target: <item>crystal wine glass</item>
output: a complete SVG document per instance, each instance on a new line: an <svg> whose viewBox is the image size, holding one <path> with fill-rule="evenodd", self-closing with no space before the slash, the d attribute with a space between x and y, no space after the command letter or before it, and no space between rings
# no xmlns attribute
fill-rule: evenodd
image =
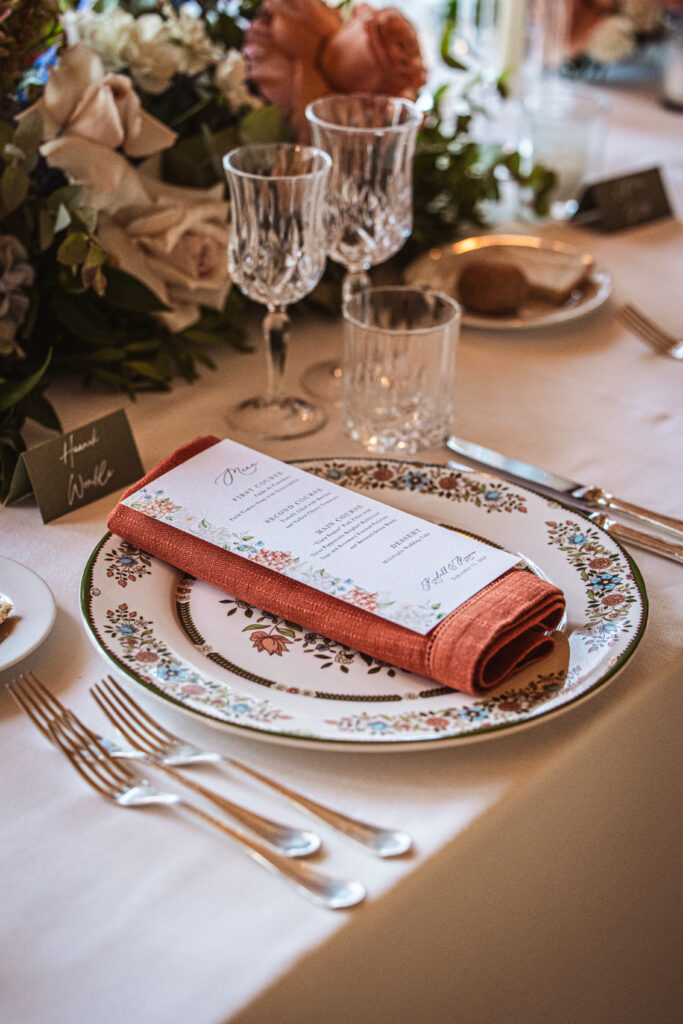
<svg viewBox="0 0 683 1024"><path fill-rule="evenodd" d="M324 216L324 191L331 164L330 155L313 147L282 143L249 145L233 150L222 159L231 197L231 228L228 249L228 266L233 280L244 294L268 308L263 323L267 363L266 394L248 399L229 412L227 419L230 425L260 438L283 439L305 436L319 429L327 420L324 412L303 399L283 395L283 381L290 322L286 307L306 296L320 280L326 263Z"/></svg>
<svg viewBox="0 0 683 1024"><path fill-rule="evenodd" d="M332 165L326 195L326 209L328 254L345 268L342 290L342 301L370 284L368 272L371 266L383 263L401 249L412 230L413 214L412 171L416 136L423 117L416 104L408 100L386 96L359 93L330 95L308 104L306 115L315 145L331 155ZM332 362L312 367L303 378L308 390L325 397L338 397L342 370Z"/></svg>

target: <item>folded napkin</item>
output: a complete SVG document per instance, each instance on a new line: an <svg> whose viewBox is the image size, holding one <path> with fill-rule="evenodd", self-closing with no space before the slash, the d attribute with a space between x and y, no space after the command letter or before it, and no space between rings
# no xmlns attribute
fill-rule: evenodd
<svg viewBox="0 0 683 1024"><path fill-rule="evenodd" d="M107 519L110 530L139 548L259 609L278 615L371 656L472 695L495 686L523 667L548 655L555 643L544 631L554 629L562 617L565 602L561 590L525 571L509 570L440 621L428 634L422 635L289 578L234 553L229 552L119 503ZM220 440L211 436L196 438L160 462L144 478L124 492L124 498Z"/></svg>

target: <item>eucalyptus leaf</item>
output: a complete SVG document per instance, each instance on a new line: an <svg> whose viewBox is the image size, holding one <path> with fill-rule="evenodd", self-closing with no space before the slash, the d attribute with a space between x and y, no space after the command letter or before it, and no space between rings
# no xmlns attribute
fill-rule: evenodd
<svg viewBox="0 0 683 1024"><path fill-rule="evenodd" d="M52 350L50 350L42 366L32 374L20 382L7 381L0 385L0 413L17 404L29 394L42 378L48 367L52 357Z"/></svg>
<svg viewBox="0 0 683 1024"><path fill-rule="evenodd" d="M15 131L13 140L15 145L21 150L26 158L33 156L37 151L43 137L43 122L40 113L36 110L32 110L23 117Z"/></svg>
<svg viewBox="0 0 683 1024"><path fill-rule="evenodd" d="M57 252L57 259L63 266L72 267L78 265L84 262L87 256L89 250L90 242L88 235L82 232L72 232L61 244Z"/></svg>
<svg viewBox="0 0 683 1024"><path fill-rule="evenodd" d="M240 124L240 134L242 143L247 144L271 143L283 138L283 121L276 106L265 106L249 112L242 120Z"/></svg>
<svg viewBox="0 0 683 1024"><path fill-rule="evenodd" d="M5 212L10 213L22 205L28 193L29 183L29 176L23 168L13 163L6 167L0 180L0 194Z"/></svg>
<svg viewBox="0 0 683 1024"><path fill-rule="evenodd" d="M126 311L143 314L164 310L168 308L141 282L120 270L108 267L107 276L108 281L106 296L107 302L111 305Z"/></svg>

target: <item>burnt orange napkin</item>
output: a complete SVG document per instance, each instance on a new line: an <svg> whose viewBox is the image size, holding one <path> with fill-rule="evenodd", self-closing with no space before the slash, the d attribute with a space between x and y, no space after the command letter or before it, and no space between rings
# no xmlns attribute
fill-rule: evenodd
<svg viewBox="0 0 683 1024"><path fill-rule="evenodd" d="M488 585L438 623L427 635L419 634L220 548L119 503L107 519L110 530L139 548L216 587L267 612L278 615L371 656L472 695L497 685L518 670L548 655L555 643L544 631L554 629L562 617L565 601L561 590L524 571L511 570ZM124 498L220 440L210 436L197 438L163 460L142 479L123 494Z"/></svg>

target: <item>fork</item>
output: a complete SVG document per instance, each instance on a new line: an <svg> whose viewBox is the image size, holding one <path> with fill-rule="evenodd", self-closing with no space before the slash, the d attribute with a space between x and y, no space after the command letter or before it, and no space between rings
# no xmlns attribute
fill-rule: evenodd
<svg viewBox="0 0 683 1024"><path fill-rule="evenodd" d="M153 757L155 762L169 765L216 764L222 763L251 777L282 795L293 804L305 810L380 857L386 858L404 854L412 848L412 840L405 832L380 827L354 818L326 806L274 780L242 762L213 751L205 750L189 743L165 729L149 714L109 675L108 679L91 688L90 692L110 721L133 747Z"/></svg>
<svg viewBox="0 0 683 1024"><path fill-rule="evenodd" d="M318 835L309 831L284 825L254 812L187 778L173 767L156 763L152 757L138 753L137 758L152 764L181 784L217 806L223 811L258 835L285 856L308 856L320 849L321 841ZM21 682L15 684L22 689L25 698L41 704L54 720L65 719L65 725L76 723L86 731L91 741L96 740L114 756L123 756L127 752L110 741L96 734L77 719L74 713L63 705L40 681L33 673L25 673L20 678Z"/></svg>
<svg viewBox="0 0 683 1024"><path fill-rule="evenodd" d="M618 308L617 314L625 325L659 354L663 354L679 360L683 359L683 339L677 339L657 325L643 313L631 304L626 303Z"/></svg>
<svg viewBox="0 0 683 1024"><path fill-rule="evenodd" d="M243 847L254 861L272 873L289 881L298 892L317 904L332 909L346 908L361 902L367 893L359 881L332 878L299 861L293 861L277 853L264 844L222 821L181 797L176 793L159 790L145 779L135 774L119 760L115 759L74 713L55 716L49 703L43 700L40 689L29 690L20 679L15 679L6 685L15 700L41 732L61 751L84 780L103 797L124 808L157 805L178 807L217 829Z"/></svg>

